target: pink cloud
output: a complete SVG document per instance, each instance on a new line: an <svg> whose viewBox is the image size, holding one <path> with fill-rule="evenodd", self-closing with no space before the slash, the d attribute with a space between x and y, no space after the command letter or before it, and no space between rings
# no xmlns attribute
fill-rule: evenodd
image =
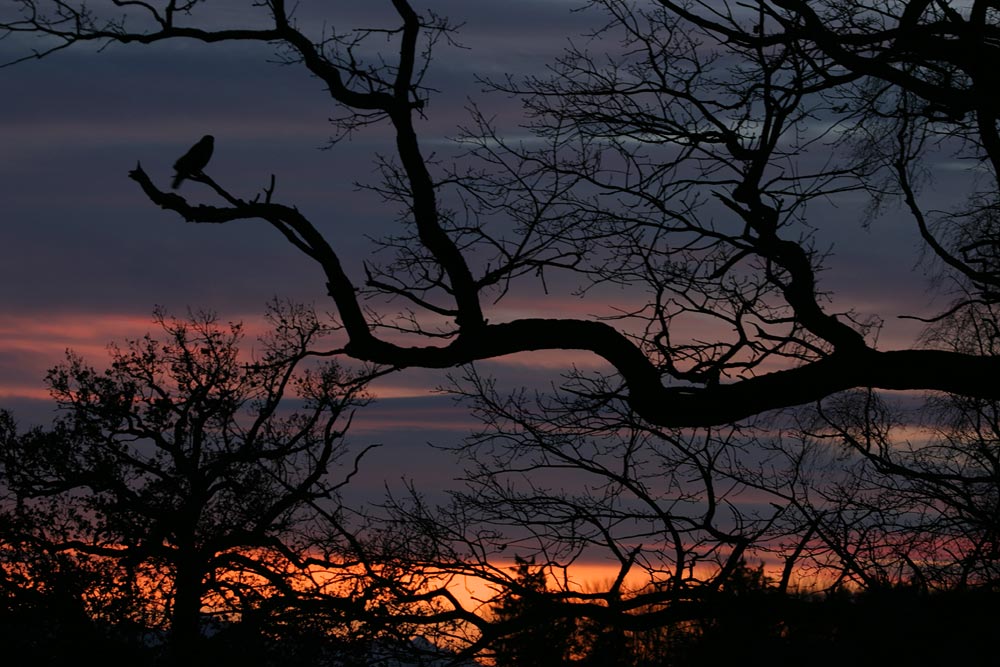
<svg viewBox="0 0 1000 667"><path fill-rule="evenodd" d="M157 327L148 314L57 312L46 315L10 315L0 325L0 355L5 371L0 380L0 397L48 398L42 382L48 369L64 361L67 350L79 355L89 363L99 367L107 361L109 343L122 344L125 340L141 338L147 333L156 334ZM248 342L267 328L260 315L246 318L230 318L244 321Z"/></svg>

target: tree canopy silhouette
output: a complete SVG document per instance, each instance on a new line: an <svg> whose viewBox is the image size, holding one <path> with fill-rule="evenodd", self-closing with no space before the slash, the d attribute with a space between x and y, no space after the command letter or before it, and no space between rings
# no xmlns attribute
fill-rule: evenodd
<svg viewBox="0 0 1000 667"><path fill-rule="evenodd" d="M19 435L9 423L0 439L0 498L5 576L19 571L45 591L55 581L70 581L76 572L80 608L112 627L128 624L165 634L173 663L188 664L204 652L203 639L214 618L248 622L311 603L314 617L335 616L345 625L359 621L366 602L354 583L364 573L338 494L355 472L364 449L349 457L343 438L354 408L365 403L364 379L329 361L308 368L327 329L304 307L276 304L270 315L275 329L262 339L255 359L241 352L242 326L222 326L210 315L193 316L189 322L156 315L162 337L150 335L112 350L111 367L101 373L74 355L50 372L47 383L62 412L51 429L37 428Z"/></svg>

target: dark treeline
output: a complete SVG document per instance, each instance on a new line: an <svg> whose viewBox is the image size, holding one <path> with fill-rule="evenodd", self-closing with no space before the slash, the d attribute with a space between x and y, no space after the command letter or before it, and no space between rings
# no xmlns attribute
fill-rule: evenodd
<svg viewBox="0 0 1000 667"><path fill-rule="evenodd" d="M905 585L874 591L840 591L820 594L779 592L762 577L753 586L737 591L722 591L686 612L687 619L649 629L629 630L588 620L560 619L542 599L508 598L495 604L496 618L506 622L524 620L531 626L498 640L480 664L494 664L498 667L680 667L729 664L842 666L846 664L931 666L953 664L985 667L997 664L996 629L1000 623L1000 593L985 590L928 593ZM145 627L95 617L83 602L69 561L48 581L37 581L31 586L14 587L6 580L0 603L0 643L13 655L30 656L33 665L63 665L78 662L84 654L110 665L176 665L168 654L166 636ZM476 663L420 643L364 640L316 627L306 615L288 616L259 614L205 628L194 658L185 664L210 665L346 667L424 665L472 665Z"/></svg>
<svg viewBox="0 0 1000 667"><path fill-rule="evenodd" d="M818 593L780 591L760 568L742 566L732 584L686 607L680 620L642 629L628 629L591 621L553 620L551 604L527 591L543 592L544 578L539 570L522 563L518 571L527 592L500 602L496 608L501 621L529 618L528 627L497 642L494 652L497 667L520 667L537 664L588 667L690 667L727 664L840 666L847 665L993 665L996 661L995 629L1000 618L1000 591L981 590L926 592L905 584L855 592L843 589Z"/></svg>

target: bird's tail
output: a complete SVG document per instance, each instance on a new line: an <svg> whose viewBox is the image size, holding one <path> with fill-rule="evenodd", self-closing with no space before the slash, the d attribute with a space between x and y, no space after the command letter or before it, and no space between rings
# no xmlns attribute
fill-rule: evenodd
<svg viewBox="0 0 1000 667"><path fill-rule="evenodd" d="M172 189L178 189L180 185L184 179L184 176L179 172L177 172L173 180L172 185Z"/></svg>

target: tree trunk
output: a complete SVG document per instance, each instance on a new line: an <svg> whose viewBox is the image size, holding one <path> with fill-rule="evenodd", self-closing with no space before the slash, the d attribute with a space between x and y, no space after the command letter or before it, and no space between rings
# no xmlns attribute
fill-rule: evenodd
<svg viewBox="0 0 1000 667"><path fill-rule="evenodd" d="M183 558L177 563L173 606L170 620L169 655L168 664L187 667L197 664L198 644L201 638L202 568L194 559Z"/></svg>

